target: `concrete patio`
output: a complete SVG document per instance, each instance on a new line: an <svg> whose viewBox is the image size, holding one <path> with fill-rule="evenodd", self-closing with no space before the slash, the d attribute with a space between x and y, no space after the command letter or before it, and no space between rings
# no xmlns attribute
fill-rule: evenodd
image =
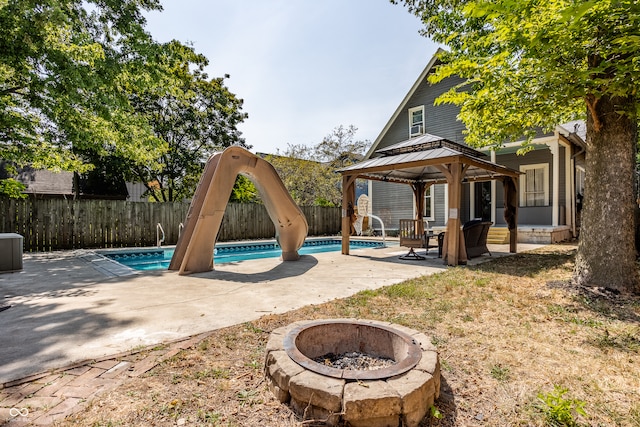
<svg viewBox="0 0 640 427"><path fill-rule="evenodd" d="M24 270L0 275L0 323L2 327L2 344L0 348L0 390L0 420L13 407L21 407L19 396L27 397L29 387L40 390L52 381L38 385L38 380L64 371L83 379L85 388L80 397L65 396L84 401L104 385L93 380L109 371L112 378L122 373L143 372L151 368L162 356L192 344L213 330L253 320L269 313L279 313L348 296L365 289L373 289L441 271L445 268L433 249L426 260L408 261L399 259L407 250L391 243L387 248L352 250L350 257L336 253L323 253L302 256L298 262L282 262L277 259L265 259L217 265L214 271L188 276L179 276L176 272L162 271L132 273L118 264L95 255L92 251L73 251L24 255ZM134 366L136 349L160 343L171 343L152 359L137 362L143 365ZM489 245L493 258L508 255L508 245ZM55 406L65 402L56 388L48 398L56 397ZM486 255L469 261L471 265L493 259ZM521 244L518 251L526 251L541 246ZM56 412L64 416L75 406L67 402L68 409Z"/></svg>

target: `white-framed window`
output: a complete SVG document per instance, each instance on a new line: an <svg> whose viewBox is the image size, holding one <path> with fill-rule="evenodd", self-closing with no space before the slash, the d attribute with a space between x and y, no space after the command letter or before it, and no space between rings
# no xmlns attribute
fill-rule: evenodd
<svg viewBox="0 0 640 427"><path fill-rule="evenodd" d="M585 178L585 169L580 166L576 166L575 177L575 186L576 208L577 212L581 212L583 205L584 198Z"/></svg>
<svg viewBox="0 0 640 427"><path fill-rule="evenodd" d="M580 194L580 195L584 196L585 174L585 170L584 168L580 166L576 166L575 182L576 184L576 194Z"/></svg>
<svg viewBox="0 0 640 427"><path fill-rule="evenodd" d="M424 106L417 106L409 109L409 119L410 137L418 136L424 133Z"/></svg>
<svg viewBox="0 0 640 427"><path fill-rule="evenodd" d="M524 207L539 206L549 206L549 163L538 164L521 165L519 170L525 174L520 177L520 206Z"/></svg>
<svg viewBox="0 0 640 427"><path fill-rule="evenodd" d="M425 195L423 218L430 221L435 221L435 208L434 185L430 185L426 190Z"/></svg>

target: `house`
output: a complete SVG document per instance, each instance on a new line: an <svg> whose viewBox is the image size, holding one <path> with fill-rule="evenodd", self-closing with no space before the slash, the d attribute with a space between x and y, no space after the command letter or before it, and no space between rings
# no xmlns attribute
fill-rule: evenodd
<svg viewBox="0 0 640 427"><path fill-rule="evenodd" d="M518 242L549 243L565 240L576 236L579 229L579 213L584 183L585 125L583 121L559 125L551 133L538 132L532 142L533 150L524 155L515 154L521 146L521 141L507 143L500 151L481 150L491 162L520 172L518 183ZM440 61L435 54L392 115L366 155L365 160L381 156L385 149L424 135L432 135L460 144L464 144L464 124L457 119L459 107L449 104L434 106L435 98L464 81L458 77L450 77L433 85L426 80ZM477 182L470 181L462 184L460 209L455 211L462 223L471 219L479 218L493 222L495 228L506 227L504 216L504 194L502 180L488 180ZM418 217L412 186L370 179L368 192L371 203L372 213L383 220L387 230L398 229L400 219ZM423 217L433 229L444 228L449 218L448 183L430 185L425 194Z"/></svg>
<svg viewBox="0 0 640 427"><path fill-rule="evenodd" d="M53 171L42 169L37 169L27 166L18 168L15 174L9 172L4 162L0 160L0 179L13 178L22 183L25 187L24 193L34 198L54 199L58 198L71 199L108 199L113 200L146 201L143 195L146 188L143 184L126 182L120 178L108 177L104 174L99 172L80 175L73 172L63 171Z"/></svg>

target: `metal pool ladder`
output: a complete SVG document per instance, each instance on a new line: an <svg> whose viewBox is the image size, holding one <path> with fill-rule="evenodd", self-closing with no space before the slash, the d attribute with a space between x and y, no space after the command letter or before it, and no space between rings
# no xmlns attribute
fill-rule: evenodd
<svg viewBox="0 0 640 427"><path fill-rule="evenodd" d="M156 229L157 245L159 248L161 245L165 240L165 233L160 223L157 223Z"/></svg>

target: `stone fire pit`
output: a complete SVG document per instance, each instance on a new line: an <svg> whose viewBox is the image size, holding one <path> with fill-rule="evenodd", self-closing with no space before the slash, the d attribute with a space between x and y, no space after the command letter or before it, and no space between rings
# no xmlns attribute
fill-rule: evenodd
<svg viewBox="0 0 640 427"><path fill-rule="evenodd" d="M266 348L265 373L272 391L280 402L289 404L304 419L324 420L327 425L336 425L344 421L353 427L418 426L439 395L440 383L440 369L437 351L426 335L415 330L385 322L349 319L334 319L330 320L296 322L272 332ZM326 354L341 354L349 352L361 353L376 358L393 359L392 365L369 370L353 369L339 369L313 360L322 360Z"/></svg>

